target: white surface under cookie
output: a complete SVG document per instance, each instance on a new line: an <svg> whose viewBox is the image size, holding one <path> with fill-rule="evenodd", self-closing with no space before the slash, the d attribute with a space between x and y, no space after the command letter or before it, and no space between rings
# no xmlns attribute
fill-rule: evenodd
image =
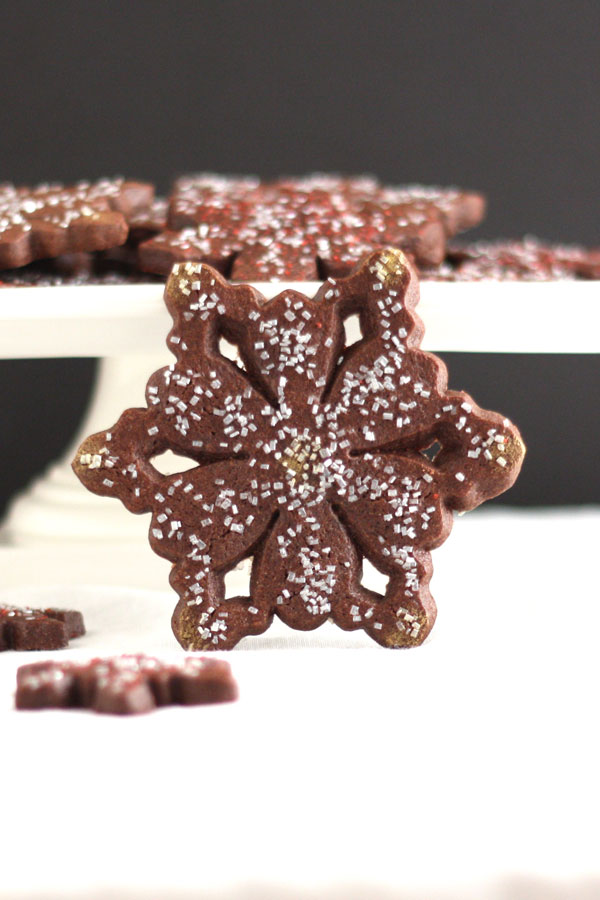
<svg viewBox="0 0 600 900"><path fill-rule="evenodd" d="M3 598L47 599L84 610L89 631L66 651L50 654L0 653L0 751L3 771L0 898L192 898L399 898L403 900L590 900L600 893L598 832L600 738L596 710L600 668L597 540L600 511L594 508L548 512L478 511L460 519L447 543L435 553L432 587L440 615L429 641L414 651L385 651L358 634L348 634L329 626L303 634L278 626L225 654L240 684L240 701L226 706L170 709L127 719L74 711L16 712L12 697L16 667L45 657L76 658L135 650L177 657L181 654L168 626L175 597L165 585L169 566L143 547L96 543L0 549Z"/></svg>

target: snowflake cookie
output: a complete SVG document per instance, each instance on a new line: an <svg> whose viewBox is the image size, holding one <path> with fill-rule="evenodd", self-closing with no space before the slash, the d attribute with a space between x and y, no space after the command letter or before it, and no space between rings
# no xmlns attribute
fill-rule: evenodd
<svg viewBox="0 0 600 900"><path fill-rule="evenodd" d="M313 299L288 289L269 301L249 285L231 285L207 264L185 263L174 266L164 294L174 323L167 342L177 361L153 374L147 385L147 408L125 410L116 425L85 440L72 463L81 481L95 493L118 497L131 512L152 512L149 538L153 550L173 563L170 581L180 598L172 620L176 637L187 650L230 649L244 636L262 633L276 615L293 628L309 631L330 618L345 630L363 629L381 645L395 648L420 644L431 630L437 613L428 586L431 574L430 551L441 544L450 532L453 510L468 510L509 488L518 475L525 450L518 431L504 416L480 409L467 394L447 390L446 366L436 357L418 349L424 328L413 311L418 301L418 280L402 252L390 248L373 253L346 278L327 280ZM224 575L246 557L252 557L250 596L225 599ZM193 469L173 475L160 475L151 460L167 448L194 461ZM384 596L360 584L364 557L389 578ZM359 315L362 338L345 347L345 319ZM221 337L238 347L239 365L220 353Z"/></svg>
<svg viewBox="0 0 600 900"><path fill-rule="evenodd" d="M456 189L414 185L395 187L381 185L376 179L366 176L346 178L320 174L261 183L256 177L234 178L206 174L181 177L176 183L168 206L167 229L140 245L139 258L142 270L166 275L176 261L199 261L213 265L236 281L277 281L316 280L347 275L355 264L376 248L390 244L410 253L420 265L438 265L444 258L447 237L478 224L484 215L485 201L481 195Z"/></svg>

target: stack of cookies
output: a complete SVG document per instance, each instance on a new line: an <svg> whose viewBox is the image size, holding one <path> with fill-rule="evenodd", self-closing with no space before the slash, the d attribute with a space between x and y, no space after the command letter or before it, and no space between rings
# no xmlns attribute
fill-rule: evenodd
<svg viewBox="0 0 600 900"><path fill-rule="evenodd" d="M382 186L375 178L316 175L265 182L253 177L232 178L201 173L176 179L168 200L157 198L151 184L117 178L70 185L43 185L33 188L17 188L9 184L0 185L0 283L5 285L116 284L163 280L176 262L205 262L233 281L318 281L347 275L356 263L378 247L393 246L402 250L426 279L463 281L486 279L540 280L600 278L600 251L544 244L530 237L519 241L457 245L451 242L456 234L480 224L486 210L482 195L454 188Z"/></svg>

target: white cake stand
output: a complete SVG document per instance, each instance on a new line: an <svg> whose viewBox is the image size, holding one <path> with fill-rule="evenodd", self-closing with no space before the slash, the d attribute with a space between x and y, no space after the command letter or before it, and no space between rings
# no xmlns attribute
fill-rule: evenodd
<svg viewBox="0 0 600 900"><path fill-rule="evenodd" d="M95 389L77 437L64 456L13 501L1 531L2 539L19 544L82 539L137 540L145 537L145 527L113 500L90 495L73 476L69 463L84 437L114 423L125 407L144 405L145 382L153 371L173 360L164 343L171 324L162 296L162 284L141 285L4 288L0 291L0 358L100 357ZM426 325L424 349L446 352L569 353L600 353L600 282L487 282L471 283L423 282L418 313ZM255 285L267 298L290 286L312 296L320 283L267 283ZM358 324L350 321L348 330L351 341L359 337Z"/></svg>

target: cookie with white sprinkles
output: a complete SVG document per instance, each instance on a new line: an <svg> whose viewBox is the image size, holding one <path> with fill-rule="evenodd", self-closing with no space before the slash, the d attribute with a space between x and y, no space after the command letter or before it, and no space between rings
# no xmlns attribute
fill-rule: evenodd
<svg viewBox="0 0 600 900"><path fill-rule="evenodd" d="M125 411L115 426L89 437L78 450L72 467L90 491L119 498L134 513L152 512L149 538L153 550L173 563L170 582L180 597L172 622L176 637L186 649L228 649L245 636L262 633L276 615L293 628L309 630L330 619L346 630L363 629L384 647L420 645L434 625L435 605L428 588L431 572L430 551L444 542L452 525L452 510L467 510L511 487L520 469L525 449L517 429L504 416L480 409L466 393L447 390L447 369L438 358L419 349L424 329L413 310L418 301L418 280L402 252L389 248L373 253L346 278L327 280L313 299L288 289L269 301L249 285L231 285L207 264L176 264L166 286L165 299L174 323L167 342L177 361L153 374L147 385L147 407ZM241 559L252 557L250 595L225 600L224 577ZM193 469L173 475L160 474L151 461L167 448L194 461ZM364 557L389 578L385 594L379 595L360 584ZM359 314L362 339L346 348L344 321ZM238 347L239 365L219 352L221 337ZM423 452L438 444L442 447L431 460Z"/></svg>
<svg viewBox="0 0 600 900"><path fill-rule="evenodd" d="M0 269L10 269L26 265L37 259L48 258L74 252L103 250L123 244L129 234L129 218L140 215L152 205L155 189L149 184L116 178L65 186L61 184L43 184L33 188L17 187L11 184L0 184Z"/></svg>
<svg viewBox="0 0 600 900"><path fill-rule="evenodd" d="M422 270L422 279L449 281L509 280L518 281L600 280L600 248L587 248L575 245L550 244L529 236L521 240L481 242L448 248L446 261L436 269Z"/></svg>
<svg viewBox="0 0 600 900"><path fill-rule="evenodd" d="M201 174L181 177L175 184L168 208L167 229L139 246L140 267L149 272L167 274L174 263L184 260L206 262L237 281L287 281L310 280L347 275L355 264L378 246L394 245L414 257L422 265L437 265L443 261L447 237L480 223L486 207L482 195L453 188L413 186L386 187L370 176L349 177L315 174L300 178L281 178L273 182L262 182L252 177L240 178Z"/></svg>

